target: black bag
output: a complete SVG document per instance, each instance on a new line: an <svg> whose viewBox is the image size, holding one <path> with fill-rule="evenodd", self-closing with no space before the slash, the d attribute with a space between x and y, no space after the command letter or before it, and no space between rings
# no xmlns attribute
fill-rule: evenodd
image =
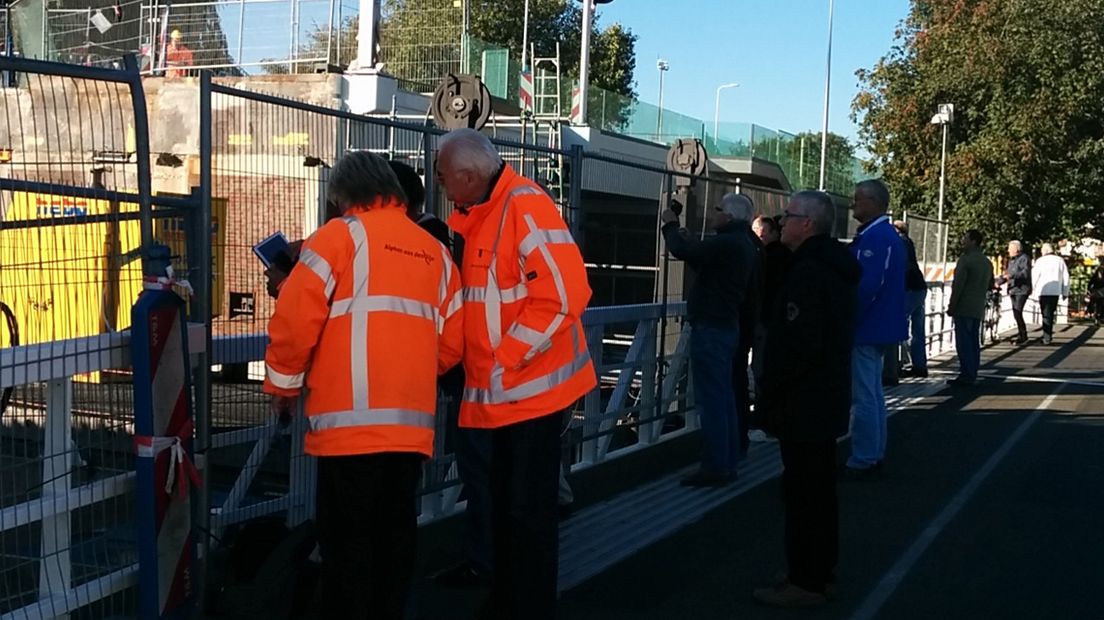
<svg viewBox="0 0 1104 620"><path fill-rule="evenodd" d="M255 520L244 524L236 534L228 538L227 545L211 554L210 566L211 586L208 609L209 615L245 620L287 620L304 617L312 601L319 576L319 566L309 559L317 543L315 523L307 521L293 529L287 528L282 519L273 517Z"/></svg>

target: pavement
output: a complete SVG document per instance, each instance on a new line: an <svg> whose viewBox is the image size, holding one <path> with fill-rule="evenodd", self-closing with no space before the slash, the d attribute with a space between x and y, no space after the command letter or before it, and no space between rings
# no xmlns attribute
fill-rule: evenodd
<svg viewBox="0 0 1104 620"><path fill-rule="evenodd" d="M841 542L838 597L823 608L780 611L755 604L750 593L783 568L782 517L777 450L773 444L756 444L736 484L722 490L688 490L677 486L677 476L691 466L696 448L693 437L615 462L576 478L580 509L561 526L561 618L573 620L761 618L866 619L957 618L1104 618L1104 452L1104 335L1093 326L1061 326L1051 346L998 344L983 350L982 382L972 387L950 387L944 382L955 375L954 358L936 358L929 379L909 379L887 393L893 410L885 469L876 479L840 482ZM485 592L441 589L425 576L416 583L416 617L430 619L471 619ZM458 518L422 529L420 543L420 573L426 575L460 558ZM849 450L845 441L838 450L841 462Z"/></svg>

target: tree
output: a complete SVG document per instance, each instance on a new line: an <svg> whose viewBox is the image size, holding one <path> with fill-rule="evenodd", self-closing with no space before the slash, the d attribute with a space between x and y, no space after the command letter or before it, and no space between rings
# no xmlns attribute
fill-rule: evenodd
<svg viewBox="0 0 1104 620"><path fill-rule="evenodd" d="M946 213L955 229L978 228L987 234L994 249L1013 237L1032 243L1083 232L1087 224L1104 226L1104 213L1097 205L1104 193L1104 0L913 0L910 14L899 27L894 47L874 67L857 72L862 88L853 103L853 117L861 121L860 138L892 188L897 204L931 214L936 213L942 128L929 122L939 103L955 103L955 119L949 130Z"/></svg>
<svg viewBox="0 0 1104 620"><path fill-rule="evenodd" d="M800 189L818 188L819 184L821 140L821 132L805 131L781 142L780 154L769 153L765 154L766 158L776 161L782 166L793 187ZM854 146L843 136L828 132L826 164L826 189L838 194L848 195L853 191L854 177Z"/></svg>
<svg viewBox="0 0 1104 620"><path fill-rule="evenodd" d="M447 71L457 71L463 25L463 4L452 0L385 0L381 30L383 60L398 77L434 86ZM552 56L559 43L561 76L566 98L570 96L570 85L578 78L582 23L581 6L574 0L530 0L529 41L538 56ZM636 36L628 29L617 23L603 29L595 19L592 36L590 83L624 98L613 115L623 122L624 112L635 96L634 70ZM521 56L525 0L467 0L469 4L470 35L484 43L508 49L515 63ZM599 93L592 93L590 101L592 105L598 102Z"/></svg>

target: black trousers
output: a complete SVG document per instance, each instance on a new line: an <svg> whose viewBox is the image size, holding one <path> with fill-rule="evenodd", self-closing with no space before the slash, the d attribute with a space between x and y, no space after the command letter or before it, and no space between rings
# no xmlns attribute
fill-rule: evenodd
<svg viewBox="0 0 1104 620"><path fill-rule="evenodd" d="M836 444L834 440L807 442L781 439L779 443L784 467L782 482L785 510L785 548L788 565L788 578L791 583L812 592L824 592L826 584L834 582L834 574L839 555L838 530L838 506L836 482Z"/></svg>
<svg viewBox="0 0 1104 620"><path fill-rule="evenodd" d="M563 412L558 411L548 415L492 430L491 481L494 580L490 596L480 618L491 620L551 620L556 616L558 561L558 530L557 501L560 461L560 435Z"/></svg>
<svg viewBox="0 0 1104 620"><path fill-rule="evenodd" d="M1027 330L1023 315L1023 312L1029 296L1020 294L1011 296L1012 309L1014 318L1017 325L1019 339L1027 339Z"/></svg>
<svg viewBox="0 0 1104 620"><path fill-rule="evenodd" d="M369 619L402 620L408 599L415 561L416 511L416 492L424 456L413 453L381 453L366 455L318 458L317 516L319 545L322 558L322 619Z"/></svg>
<svg viewBox="0 0 1104 620"><path fill-rule="evenodd" d="M1039 303L1042 316L1042 329L1044 334L1048 337L1053 336L1053 329L1055 322L1058 304L1058 296L1039 296Z"/></svg>

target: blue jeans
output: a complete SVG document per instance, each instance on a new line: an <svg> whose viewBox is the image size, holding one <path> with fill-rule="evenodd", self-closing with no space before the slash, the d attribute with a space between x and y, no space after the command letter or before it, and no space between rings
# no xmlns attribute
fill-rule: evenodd
<svg viewBox="0 0 1104 620"><path fill-rule="evenodd" d="M865 469L873 466L884 459L887 440L887 412L882 384L883 357L884 345L854 345L852 353L852 394L851 455L847 462L847 466L857 469Z"/></svg>
<svg viewBox="0 0 1104 620"><path fill-rule="evenodd" d="M960 373L960 379L975 380L980 366L980 320L974 318L954 317L955 341L957 354L959 359Z"/></svg>
<svg viewBox="0 0 1104 620"><path fill-rule="evenodd" d="M913 370L927 370L926 341L926 304L927 288L920 290L906 292L906 308L911 328L911 338L909 344L909 354Z"/></svg>
<svg viewBox="0 0 1104 620"><path fill-rule="evenodd" d="M690 337L690 357L692 366L696 408L698 412L702 431L703 444L702 471L709 474L724 475L734 475L740 455L740 442L735 397L732 381L733 358L737 347L739 333L737 327L721 328L705 325L693 325Z"/></svg>

